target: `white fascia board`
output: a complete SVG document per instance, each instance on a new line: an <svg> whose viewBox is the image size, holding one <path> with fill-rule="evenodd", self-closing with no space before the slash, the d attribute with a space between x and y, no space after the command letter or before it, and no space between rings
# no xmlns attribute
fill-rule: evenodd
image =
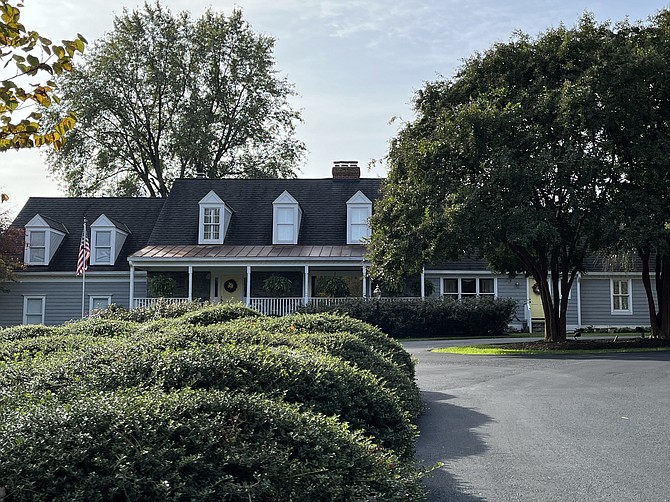
<svg viewBox="0 0 670 502"><path fill-rule="evenodd" d="M325 260L322 258L306 258L296 259L296 257L285 257L269 259L266 257L254 257L254 258L214 260L210 258L179 258L156 260L145 260L141 258L128 261L136 267L150 268L173 267L177 265L183 267L189 266L200 267L240 266L249 265L256 267L262 267L285 266L289 264L292 266L302 266L306 265L315 266L348 266L368 264L367 260L364 260L359 257L342 257L337 260Z"/></svg>
<svg viewBox="0 0 670 502"><path fill-rule="evenodd" d="M82 283L82 277L75 276L73 272L15 272L18 282L73 282ZM99 272L91 272L90 269L86 272L86 282L123 282L127 283L129 280L129 271ZM136 271L136 279L142 278L147 272L140 271Z"/></svg>
<svg viewBox="0 0 670 502"><path fill-rule="evenodd" d="M444 275L469 276L476 275L484 275L500 277L507 277L506 274L495 273L491 271L485 270L447 270L425 269L425 276Z"/></svg>

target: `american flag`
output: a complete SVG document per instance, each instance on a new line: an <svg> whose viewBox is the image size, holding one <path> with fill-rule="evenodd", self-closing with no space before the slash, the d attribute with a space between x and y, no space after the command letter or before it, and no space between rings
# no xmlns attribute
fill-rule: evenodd
<svg viewBox="0 0 670 502"><path fill-rule="evenodd" d="M90 246L88 238L86 232L86 225L84 224L82 236L80 244L77 264L76 273L77 276L83 274L88 267L88 263L90 256Z"/></svg>

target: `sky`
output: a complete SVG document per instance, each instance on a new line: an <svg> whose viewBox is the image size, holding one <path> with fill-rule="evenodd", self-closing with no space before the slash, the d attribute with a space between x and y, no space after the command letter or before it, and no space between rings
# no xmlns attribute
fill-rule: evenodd
<svg viewBox="0 0 670 502"><path fill-rule="evenodd" d="M333 160L358 160L363 177L383 177L386 173L385 157L389 143L404 123L413 120L412 98L429 81L452 77L467 58L509 38L518 30L533 36L561 24L572 26L586 12L592 12L598 21L644 20L669 4L659 0L581 0L240 0L236 1L161 0L174 13L188 10L195 19L209 8L228 15L234 8L240 8L253 30L275 38L276 70L294 85L297 93L291 104L302 111L303 122L297 127L297 137L306 144L308 154L298 170L298 176L308 178L330 178ZM142 8L143 0L24 0L20 18L25 26L53 40L70 39L80 32L91 44L112 29L114 17L122 14L124 7L130 10ZM30 196L59 196L63 194L57 179L49 177L43 156L38 150L0 152L0 190L10 195L10 201L3 206L16 214Z"/></svg>

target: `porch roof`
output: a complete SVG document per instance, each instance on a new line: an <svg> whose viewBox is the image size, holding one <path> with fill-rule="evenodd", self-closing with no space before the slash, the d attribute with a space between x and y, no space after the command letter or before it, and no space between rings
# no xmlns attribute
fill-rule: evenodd
<svg viewBox="0 0 670 502"><path fill-rule="evenodd" d="M323 245L253 245L245 246L239 245L148 245L128 257L130 262L167 261L198 260L253 261L276 259L280 261L284 259L304 259L362 261L367 251L364 245L335 245L331 246Z"/></svg>

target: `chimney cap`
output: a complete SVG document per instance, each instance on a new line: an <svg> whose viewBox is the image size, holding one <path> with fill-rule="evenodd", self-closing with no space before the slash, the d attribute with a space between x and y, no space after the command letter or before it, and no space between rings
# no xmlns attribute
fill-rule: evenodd
<svg viewBox="0 0 670 502"><path fill-rule="evenodd" d="M333 179L360 179L360 170L357 160L340 160L338 161L334 161L332 169L332 173Z"/></svg>

